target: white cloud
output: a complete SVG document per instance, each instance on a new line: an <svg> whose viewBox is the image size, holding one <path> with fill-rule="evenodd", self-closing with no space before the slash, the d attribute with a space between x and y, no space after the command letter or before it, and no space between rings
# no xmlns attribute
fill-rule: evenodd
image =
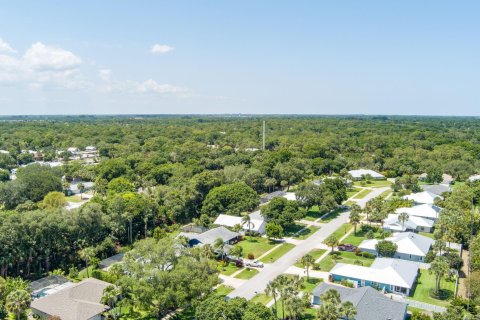
<svg viewBox="0 0 480 320"><path fill-rule="evenodd" d="M172 94L179 93L183 93L187 91L187 89L185 88L175 86L168 84L160 84L156 82L156 81L152 79L149 79L145 81L136 85L136 90L134 91L141 93L149 93L149 92L161 94L165 94L172 93Z"/></svg>
<svg viewBox="0 0 480 320"><path fill-rule="evenodd" d="M98 72L100 78L104 81L110 81L112 73L112 70L108 69L100 69Z"/></svg>
<svg viewBox="0 0 480 320"><path fill-rule="evenodd" d="M152 47L151 51L152 53L157 54L161 54L166 53L173 50L174 48L170 46L161 44L156 44Z"/></svg>
<svg viewBox="0 0 480 320"><path fill-rule="evenodd" d="M0 39L0 52L13 53L17 52L6 42L1 38Z"/></svg>
<svg viewBox="0 0 480 320"><path fill-rule="evenodd" d="M64 70L73 69L79 67L82 62L80 58L75 55L71 52L63 49L50 46L47 46L40 42L37 42L30 47L25 54L24 57L25 62L34 69L43 70Z"/></svg>

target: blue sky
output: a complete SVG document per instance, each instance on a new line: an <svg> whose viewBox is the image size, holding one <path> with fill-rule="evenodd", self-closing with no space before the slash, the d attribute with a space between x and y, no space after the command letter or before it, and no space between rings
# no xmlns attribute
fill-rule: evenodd
<svg viewBox="0 0 480 320"><path fill-rule="evenodd" d="M480 115L480 18L480 1L266 1L173 1L13 1L0 3L0 114L220 113L391 114L457 115Z"/></svg>

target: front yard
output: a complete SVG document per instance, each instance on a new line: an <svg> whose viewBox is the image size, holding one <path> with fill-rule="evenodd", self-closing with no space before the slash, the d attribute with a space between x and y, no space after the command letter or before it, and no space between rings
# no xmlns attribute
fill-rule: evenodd
<svg viewBox="0 0 480 320"><path fill-rule="evenodd" d="M354 196L353 199L362 199L366 197L371 191L372 193L372 190L370 189L363 189L363 190Z"/></svg>
<svg viewBox="0 0 480 320"><path fill-rule="evenodd" d="M235 278L247 280L251 278L257 274L259 273L259 271L255 269L251 268L245 268L245 269L235 276Z"/></svg>
<svg viewBox="0 0 480 320"><path fill-rule="evenodd" d="M221 274L228 276L229 276L239 270L239 268L232 262L219 261L218 264L217 268Z"/></svg>
<svg viewBox="0 0 480 320"><path fill-rule="evenodd" d="M315 261L327 251L324 249L315 249L307 253L313 257ZM303 268L303 266L299 261L294 265L300 268Z"/></svg>
<svg viewBox="0 0 480 320"><path fill-rule="evenodd" d="M333 235L340 241L341 236L342 237L346 234L351 230L352 226L350 223L346 223L341 226L334 232L331 234ZM322 242L325 243L325 242L326 241ZM343 241L341 241L341 242L345 242Z"/></svg>
<svg viewBox="0 0 480 320"><path fill-rule="evenodd" d="M279 259L281 257L286 253L295 247L295 245L289 243L285 243L280 246L261 259L260 260L265 263L272 263Z"/></svg>
<svg viewBox="0 0 480 320"><path fill-rule="evenodd" d="M246 236L244 239L237 244L243 248L243 254L246 259L250 253L253 254L255 259L256 259L277 245L278 243L273 241L266 238Z"/></svg>
<svg viewBox="0 0 480 320"><path fill-rule="evenodd" d="M354 182L354 186L359 186L376 188L387 187L391 186L392 183L390 181L386 180L373 180L369 182L371 183L367 183L364 181L356 181Z"/></svg>
<svg viewBox="0 0 480 320"><path fill-rule="evenodd" d="M442 300L432 297L431 293L435 288L435 277L432 273L431 275L428 270L424 270L420 270L420 275L417 280L417 284L413 295L410 299L432 304L442 306L446 306L449 304L449 300L454 296L455 288L455 281L442 280L440 287L442 291L446 296L446 298Z"/></svg>
<svg viewBox="0 0 480 320"><path fill-rule="evenodd" d="M215 295L221 296L225 296L229 294L230 292L234 290L234 288L226 285L219 285L215 290Z"/></svg>
<svg viewBox="0 0 480 320"><path fill-rule="evenodd" d="M327 272L331 270L335 265L337 263L355 264L364 266L369 267L373 263L374 259L366 258L361 256L357 256L352 252L336 252L337 258L335 261L334 255L330 254L320 261L319 264L320 270Z"/></svg>

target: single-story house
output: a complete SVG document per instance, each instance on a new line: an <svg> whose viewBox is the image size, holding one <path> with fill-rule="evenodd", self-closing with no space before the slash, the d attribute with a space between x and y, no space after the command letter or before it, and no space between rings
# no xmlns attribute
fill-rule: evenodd
<svg viewBox="0 0 480 320"><path fill-rule="evenodd" d="M32 297L35 299L43 297L49 295L69 286L73 285L73 282L66 278L62 276L58 275L50 275L43 278L34 281L30 283L30 289L32 293Z"/></svg>
<svg viewBox="0 0 480 320"><path fill-rule="evenodd" d="M444 198L440 196L428 191L422 191L424 192L415 193L404 196L403 195L403 199L410 200L417 204L434 204L434 200L437 198L443 199Z"/></svg>
<svg viewBox="0 0 480 320"><path fill-rule="evenodd" d="M399 214L403 212L407 213L410 217L414 216L416 217L420 217L434 221L435 221L439 218L439 214L442 209L440 207L430 204L423 204L419 205L416 205L412 207L404 207L396 209L395 213Z"/></svg>
<svg viewBox="0 0 480 320"><path fill-rule="evenodd" d="M81 192L78 186L81 183L84 185L84 189L83 192L86 192L92 190L94 186L94 184L93 182L76 182L78 183L74 183L70 184L69 189L69 194L80 194Z"/></svg>
<svg viewBox="0 0 480 320"><path fill-rule="evenodd" d="M263 219L258 219L252 218L250 214L250 222L243 222L242 217L238 216L234 216L222 214L220 214L215 221L213 225L219 225L229 227L233 227L236 225L240 225L244 231L251 231L256 232L263 235L265 232L266 221L262 218Z"/></svg>
<svg viewBox="0 0 480 320"><path fill-rule="evenodd" d="M409 216L408 220L402 223L399 219L399 214L389 214L387 218L384 221L382 228L387 231L396 232L414 231L417 232L432 232L434 225L434 221L426 218L414 216Z"/></svg>
<svg viewBox="0 0 480 320"><path fill-rule="evenodd" d="M322 283L314 289L312 293L313 297L312 302L315 305L320 305L322 302L320 296L329 290L334 289L339 293L341 302L351 302L355 308L357 312L354 318L356 320L404 320L407 316L407 305L406 303L390 299L375 289L367 286L359 288L350 288L328 283Z"/></svg>
<svg viewBox="0 0 480 320"><path fill-rule="evenodd" d="M330 272L333 281L338 282L344 280L351 281L355 287L363 287L368 286L376 288L385 292L406 295L410 295L415 284L419 268L417 264L413 262L399 259L385 258L377 258L370 267L361 266L341 263L337 263Z"/></svg>
<svg viewBox="0 0 480 320"><path fill-rule="evenodd" d="M351 170L347 172L356 180L363 180L366 175L370 175L373 179L385 179L385 176L375 171L368 169L360 169L356 170Z"/></svg>
<svg viewBox="0 0 480 320"><path fill-rule="evenodd" d="M85 151L90 152L96 152L97 148L94 146L87 146L86 148L85 146Z"/></svg>
<svg viewBox="0 0 480 320"><path fill-rule="evenodd" d="M265 204L272 200L273 198L278 197L284 197L286 194L286 192L282 191L275 191L264 195L260 197L260 200L261 204Z"/></svg>
<svg viewBox="0 0 480 320"><path fill-rule="evenodd" d="M475 181L480 180L480 174L476 174L478 175L473 175L468 178L468 180L472 182Z"/></svg>
<svg viewBox="0 0 480 320"><path fill-rule="evenodd" d="M397 245L397 251L393 258L413 261L420 262L424 262L425 257L430 250L435 241L433 239L411 232L404 232L400 233L397 233L392 236L385 239L394 243ZM358 248L363 251L378 255L375 247L379 240L375 239L369 239L362 241Z"/></svg>
<svg viewBox="0 0 480 320"><path fill-rule="evenodd" d="M449 184L434 184L432 185L422 185L420 186L422 190L427 191L440 196L444 193L446 192L450 192L452 189Z"/></svg>
<svg viewBox="0 0 480 320"><path fill-rule="evenodd" d="M445 173L443 174L442 175L442 179L443 179L441 183L442 184L448 185L452 183L454 179L453 178L451 175ZM428 175L427 173L421 173L423 174L419 175L419 179L423 181L427 179Z"/></svg>
<svg viewBox="0 0 480 320"><path fill-rule="evenodd" d="M232 244L238 241L240 234L232 231L222 226L219 227L214 228L200 234L190 233L180 233L179 236L186 237L189 241L189 245L192 246L200 245L201 246L208 244L213 246L218 238L222 239L225 244Z"/></svg>
<svg viewBox="0 0 480 320"><path fill-rule="evenodd" d="M42 319L47 319L53 316L57 316L64 320L100 320L104 311L108 310L108 306L104 305L100 302L103 295L103 290L112 284L93 278L89 278L51 294L35 300L31 304L31 312Z"/></svg>

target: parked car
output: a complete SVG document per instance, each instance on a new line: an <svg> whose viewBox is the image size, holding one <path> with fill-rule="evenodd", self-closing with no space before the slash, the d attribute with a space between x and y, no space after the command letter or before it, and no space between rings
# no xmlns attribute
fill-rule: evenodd
<svg viewBox="0 0 480 320"><path fill-rule="evenodd" d="M263 262L262 262L258 260L248 260L250 261L246 261L245 264L247 266L261 268L265 267L264 266Z"/></svg>
<svg viewBox="0 0 480 320"><path fill-rule="evenodd" d="M338 246L338 250L341 251L345 251L352 252L356 250L356 246L349 244L341 244Z"/></svg>

